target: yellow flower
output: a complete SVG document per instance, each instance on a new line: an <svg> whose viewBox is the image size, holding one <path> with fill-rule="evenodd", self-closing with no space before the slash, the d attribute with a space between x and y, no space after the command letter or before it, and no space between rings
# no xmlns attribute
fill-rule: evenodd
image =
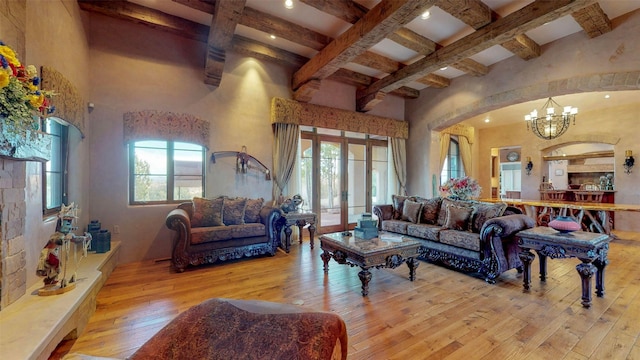
<svg viewBox="0 0 640 360"><path fill-rule="evenodd" d="M4 56L7 61L17 67L21 65L14 51L9 47L5 45L0 45L0 55Z"/></svg>
<svg viewBox="0 0 640 360"><path fill-rule="evenodd" d="M29 96L29 100L32 106L37 109L38 108L43 105L44 100L44 96L42 94L40 95L31 95Z"/></svg>
<svg viewBox="0 0 640 360"><path fill-rule="evenodd" d="M0 89L1 89L5 87L9 84L10 80L10 75L5 71L1 69L0 70Z"/></svg>

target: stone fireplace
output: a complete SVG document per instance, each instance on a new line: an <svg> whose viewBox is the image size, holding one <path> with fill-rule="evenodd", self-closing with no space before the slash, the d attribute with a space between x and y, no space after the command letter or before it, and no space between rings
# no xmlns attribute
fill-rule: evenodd
<svg viewBox="0 0 640 360"><path fill-rule="evenodd" d="M6 159L0 159L0 260L1 264L0 271L0 310L4 308L15 301L26 293L26 284L27 278L25 240L23 235L25 230L26 204L25 198L26 176L26 163L22 161L17 161Z"/></svg>

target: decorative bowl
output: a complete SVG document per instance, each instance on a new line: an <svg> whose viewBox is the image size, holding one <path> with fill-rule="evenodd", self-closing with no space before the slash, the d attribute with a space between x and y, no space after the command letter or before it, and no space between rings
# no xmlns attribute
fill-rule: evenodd
<svg viewBox="0 0 640 360"><path fill-rule="evenodd" d="M580 224L579 224L568 216L558 216L557 218L549 222L548 226L562 233L569 233L575 231L580 230Z"/></svg>

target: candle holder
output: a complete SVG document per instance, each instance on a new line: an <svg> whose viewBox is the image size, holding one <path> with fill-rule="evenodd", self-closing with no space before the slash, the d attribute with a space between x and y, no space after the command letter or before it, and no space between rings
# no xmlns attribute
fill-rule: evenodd
<svg viewBox="0 0 640 360"><path fill-rule="evenodd" d="M533 166L533 164L531 160L531 157L527 157L527 163L525 169L526 171L526 175L530 176Z"/></svg>

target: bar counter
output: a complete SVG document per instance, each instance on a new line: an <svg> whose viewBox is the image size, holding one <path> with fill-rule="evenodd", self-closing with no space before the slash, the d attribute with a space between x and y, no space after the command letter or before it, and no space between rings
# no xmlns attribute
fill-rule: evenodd
<svg viewBox="0 0 640 360"><path fill-rule="evenodd" d="M527 215L534 219L539 226L545 226L551 217L559 215L565 215L570 217L582 224L584 230L588 231L604 233L613 237L612 230L610 212L623 211L640 212L640 205L634 204L596 203L565 201L533 200L519 199L481 199L481 201L492 202L504 202L511 206L519 208Z"/></svg>

